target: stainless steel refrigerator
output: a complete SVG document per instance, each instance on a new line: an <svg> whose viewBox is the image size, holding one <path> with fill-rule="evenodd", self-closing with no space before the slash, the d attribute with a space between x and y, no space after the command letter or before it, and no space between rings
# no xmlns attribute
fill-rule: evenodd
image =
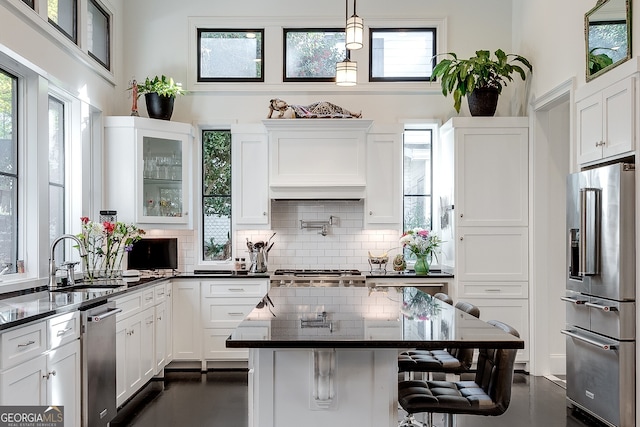
<svg viewBox="0 0 640 427"><path fill-rule="evenodd" d="M562 298L567 304L566 329L561 332L566 335L567 391L568 406L587 412L610 426L635 426L635 171L634 164L618 163L568 175L567 200L567 263L566 296Z"/></svg>

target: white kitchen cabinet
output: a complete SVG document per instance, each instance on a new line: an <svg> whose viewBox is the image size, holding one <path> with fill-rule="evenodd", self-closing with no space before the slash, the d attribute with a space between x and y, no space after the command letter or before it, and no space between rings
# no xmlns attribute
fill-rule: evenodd
<svg viewBox="0 0 640 427"><path fill-rule="evenodd" d="M193 128L189 124L130 116L104 118L105 203L104 208L118 211L118 221L132 222L148 227L152 225L164 228L192 228L192 152Z"/></svg>
<svg viewBox="0 0 640 427"><path fill-rule="evenodd" d="M256 306L267 293L268 289L268 279L215 279L201 282L201 311L203 331L203 360L248 360L248 349L226 348L226 340L240 323Z"/></svg>
<svg viewBox="0 0 640 427"><path fill-rule="evenodd" d="M172 299L173 307L172 324L173 332L173 356L174 360L201 360L202 356L202 327L200 319L200 282L196 280L174 280L173 285Z"/></svg>
<svg viewBox="0 0 640 427"><path fill-rule="evenodd" d="M166 294L165 298L166 306L166 315L167 323L166 332L165 365L170 363L173 359L173 292L173 283L169 281L166 285Z"/></svg>
<svg viewBox="0 0 640 427"><path fill-rule="evenodd" d="M167 305L166 301L164 301L155 306L155 342L154 346L155 350L154 363L154 375L159 374L167 363L167 332L168 324Z"/></svg>
<svg viewBox="0 0 640 427"><path fill-rule="evenodd" d="M516 356L516 363L527 363L530 357L529 320L529 312L528 299L524 298L515 299L505 298L501 298L491 295L486 298L465 298L466 301L477 306L480 310L480 319L485 321L492 320L498 320L511 326L517 330L521 339L526 343L524 349L519 349Z"/></svg>
<svg viewBox="0 0 640 427"><path fill-rule="evenodd" d="M587 96L580 98L576 104L577 132L577 160L579 164L587 164L604 159L634 154L635 146L636 119L636 77L632 76L624 79ZM584 96L579 93L577 97Z"/></svg>
<svg viewBox="0 0 640 427"><path fill-rule="evenodd" d="M366 189L364 212L364 228L373 228L400 229L402 225L402 128L397 126L375 126L367 136L366 159L367 166Z"/></svg>
<svg viewBox="0 0 640 427"><path fill-rule="evenodd" d="M116 322L116 405L120 406L146 383L153 376L155 363L154 362L155 351L153 345L154 323L154 308L151 307Z"/></svg>
<svg viewBox="0 0 640 427"><path fill-rule="evenodd" d="M443 249L455 275L455 285L450 286L450 293L454 300L464 300L479 306L482 320L496 319L509 324L518 330L525 342L525 351L518 351L517 362L527 363L529 359L528 344L529 329L528 312L529 262L528 219L529 212L528 119L524 117L498 118L453 118L441 128L436 165L443 177L435 205L442 210L435 215L443 243Z"/></svg>
<svg viewBox="0 0 640 427"><path fill-rule="evenodd" d="M459 226L457 234L456 251L457 268L455 276L459 281L528 281L528 227L465 227Z"/></svg>
<svg viewBox="0 0 640 427"><path fill-rule="evenodd" d="M65 406L65 426L80 426L81 378L80 346L78 324L79 314L75 312L56 316L49 319L11 329L2 333L4 369L0 373L0 405L42 405Z"/></svg>
<svg viewBox="0 0 640 427"><path fill-rule="evenodd" d="M263 126L259 125L237 125L232 127L232 188L233 208L232 212L234 229L238 230L245 229L268 229L270 225L270 206L268 174L268 145L267 136Z"/></svg>

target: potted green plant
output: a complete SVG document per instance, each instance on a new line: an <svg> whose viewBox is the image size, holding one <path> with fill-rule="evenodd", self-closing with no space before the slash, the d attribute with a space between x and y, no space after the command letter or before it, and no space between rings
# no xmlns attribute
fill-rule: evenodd
<svg viewBox="0 0 640 427"><path fill-rule="evenodd" d="M454 100L454 107L456 111L460 111L462 97L467 96L471 115L476 116L493 116L496 109L499 95L508 82L513 81L512 74L518 73L524 82L526 78L525 68L532 72L532 66L526 58L516 54L507 54L499 48L495 53L496 60L492 59L490 51L486 50L476 50L476 55L467 59L459 59L455 53L442 54L452 57L440 61L433 70L432 75L433 80L440 78L443 95L453 94Z"/></svg>
<svg viewBox="0 0 640 427"><path fill-rule="evenodd" d="M133 95L137 97L144 94L149 117L159 119L170 120L173 111L173 107L176 96L183 95L185 92L180 83L176 83L173 78L164 76L156 76L151 80L148 76L143 83L134 83L130 89L135 89L136 93Z"/></svg>

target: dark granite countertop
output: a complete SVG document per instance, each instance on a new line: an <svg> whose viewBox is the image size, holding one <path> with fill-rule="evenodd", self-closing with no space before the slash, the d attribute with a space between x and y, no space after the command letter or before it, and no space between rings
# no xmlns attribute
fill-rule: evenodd
<svg viewBox="0 0 640 427"><path fill-rule="evenodd" d="M414 287L392 288L382 291L366 288L299 288L277 287L269 289L268 296L242 322L226 342L226 347L237 348L451 348L457 347L494 348L524 348L523 341L421 291Z"/></svg>
<svg viewBox="0 0 640 427"><path fill-rule="evenodd" d="M235 272L228 272L214 274L204 271L197 274L182 274L160 277L136 277L97 283L89 289L79 290L74 290L67 288L50 292L46 286L0 294L0 331L58 314L78 310L85 310L100 304L111 298L130 292L141 290L149 286L154 286L166 280L185 278L191 279L214 278L268 278L269 274L239 274ZM77 282L77 286L87 286L87 283Z"/></svg>

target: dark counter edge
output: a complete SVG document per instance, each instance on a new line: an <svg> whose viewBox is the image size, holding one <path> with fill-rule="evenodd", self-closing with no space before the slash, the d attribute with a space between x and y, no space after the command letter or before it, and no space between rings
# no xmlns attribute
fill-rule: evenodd
<svg viewBox="0 0 640 427"><path fill-rule="evenodd" d="M5 330L60 314L76 311L81 311L86 310L101 304L110 299L132 292L162 283L164 281L176 279L231 278L245 279L249 278L253 279L258 278L269 278L269 274L238 274L234 273L212 274L207 272L197 274L186 273L160 277L154 277L140 278L145 281L140 283L132 282L124 282L122 291L118 291L102 296L96 297L90 300L75 304L70 304L37 314L20 319L0 324L0 331ZM35 295L42 292L48 292L48 286L38 286L40 287L31 288L0 294L0 302L5 299L27 295L31 294ZM77 284L82 283L78 280Z"/></svg>
<svg viewBox="0 0 640 427"><path fill-rule="evenodd" d="M498 341L491 342L470 340L466 341L418 341L378 340L374 341L366 340L336 341L311 340L285 341L236 340L226 340L226 348L283 348L290 349L295 348L299 349L328 348L354 349L371 348L382 348L399 349L412 348L429 350L431 349L454 348L481 348L504 349L524 349L524 341L516 338L512 340Z"/></svg>

